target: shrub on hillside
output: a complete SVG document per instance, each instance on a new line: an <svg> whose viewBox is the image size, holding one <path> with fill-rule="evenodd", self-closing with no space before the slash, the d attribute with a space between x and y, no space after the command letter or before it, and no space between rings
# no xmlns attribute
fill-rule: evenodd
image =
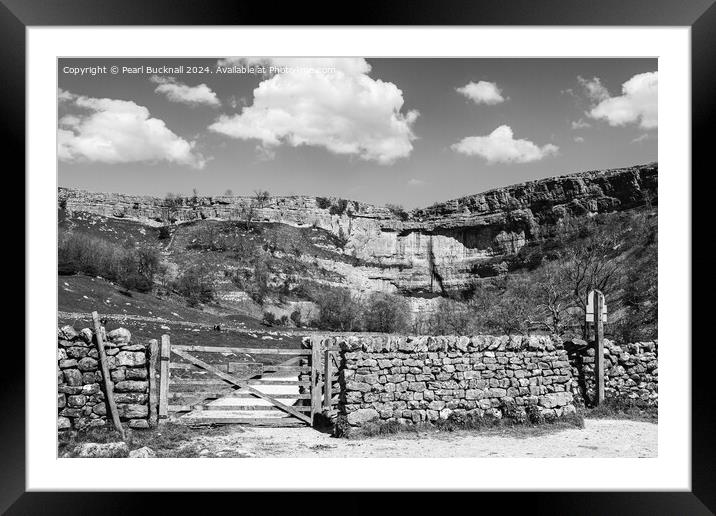
<svg viewBox="0 0 716 516"><path fill-rule="evenodd" d="M113 242L94 236L78 232L61 232L58 241L58 274L72 274L81 273L93 276L100 276L110 281L115 282L125 289L146 292L151 291L153 280L159 265L159 256L157 250L146 248L136 248L131 245L120 246Z"/></svg>
<svg viewBox="0 0 716 516"><path fill-rule="evenodd" d="M363 312L363 326L366 331L372 332L395 333L406 331L408 324L408 315L410 311L410 307L406 299L402 297L383 293L374 293L366 300Z"/></svg>
<svg viewBox="0 0 716 516"><path fill-rule="evenodd" d="M330 215L342 215L345 213L348 206L348 201L344 199L338 199L336 204L330 206L329 211Z"/></svg>
<svg viewBox="0 0 716 516"><path fill-rule="evenodd" d="M174 285L175 290L186 299L188 305L193 307L197 306L201 303L206 303L212 301L215 295L215 288L210 268L204 264L199 264L191 267L184 272L176 281Z"/></svg>
<svg viewBox="0 0 716 516"><path fill-rule="evenodd" d="M443 298L438 301L435 311L427 317L427 321L419 321L423 324L417 330L426 333L436 335L460 335L469 334L472 326L473 315L465 303L460 303L452 299L447 298Z"/></svg>
<svg viewBox="0 0 716 516"><path fill-rule="evenodd" d="M328 209L331 205L331 200L327 198L321 197L316 197L316 202L317 206L321 209Z"/></svg>
<svg viewBox="0 0 716 516"><path fill-rule="evenodd" d="M161 240L165 240L170 238L171 234L170 230L168 226L164 225L159 228L158 234L158 238Z"/></svg>
<svg viewBox="0 0 716 516"><path fill-rule="evenodd" d="M244 291L258 304L263 304L271 289L269 288L270 270L266 257L262 255L258 255L245 268L238 269L231 277L233 283L239 288Z"/></svg>
<svg viewBox="0 0 716 516"><path fill-rule="evenodd" d="M300 328L302 325L301 312L298 310L294 310L290 315L290 320L292 321L295 326Z"/></svg>
<svg viewBox="0 0 716 516"><path fill-rule="evenodd" d="M404 208L400 205L396 204L386 204L386 207L390 212L401 220L404 221L408 219L408 214Z"/></svg>
<svg viewBox="0 0 716 516"><path fill-rule="evenodd" d="M319 317L313 324L320 329L336 331L354 331L359 330L362 308L360 302L346 289L327 289L317 294L315 300L319 307Z"/></svg>

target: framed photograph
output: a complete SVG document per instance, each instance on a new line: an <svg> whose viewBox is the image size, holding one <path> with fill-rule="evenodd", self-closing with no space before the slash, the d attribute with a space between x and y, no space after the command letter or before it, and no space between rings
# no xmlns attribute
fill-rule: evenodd
<svg viewBox="0 0 716 516"><path fill-rule="evenodd" d="M711 514L716 506L713 472L713 409L709 399L710 346L692 347L692 219L707 202L692 196L692 169L705 167L707 123L713 110L715 7L709 2L550 2L536 9L523 1L378 6L345 20L324 10L250 8L219 1L199 5L165 2L3 2L0 11L7 92L2 101L8 152L25 164L26 264L25 350L7 345L9 378L2 402L15 416L4 424L2 506L10 514L34 513L51 503L63 513L82 504L125 513L143 509L145 499L128 497L125 491L410 491L531 492L520 500L542 513Z"/></svg>

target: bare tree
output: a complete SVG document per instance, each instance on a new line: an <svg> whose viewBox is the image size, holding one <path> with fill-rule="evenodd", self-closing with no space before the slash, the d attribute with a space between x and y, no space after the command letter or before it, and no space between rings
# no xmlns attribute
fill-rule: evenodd
<svg viewBox="0 0 716 516"><path fill-rule="evenodd" d="M257 208L263 208L269 199L271 194L265 190L254 190L254 198L255 204Z"/></svg>
<svg viewBox="0 0 716 516"><path fill-rule="evenodd" d="M536 327L542 327L551 333L559 335L563 335L570 310L576 307L569 284L565 279L561 263L548 263L537 273L536 282L533 289L535 312L536 318L531 321Z"/></svg>
<svg viewBox="0 0 716 516"><path fill-rule="evenodd" d="M561 270L564 279L571 293L571 302L585 313L588 293L592 290L598 289L606 296L613 292L617 284L620 270L620 266L613 257L625 240L620 231L615 231L611 228L601 227L589 220L577 226L579 239L575 244L568 246L564 256L561 261ZM586 338L586 324L583 324L583 333Z"/></svg>
<svg viewBox="0 0 716 516"><path fill-rule="evenodd" d="M182 200L181 196L170 192L166 194L163 204L161 207L160 212L161 219L164 226L170 226L176 219Z"/></svg>

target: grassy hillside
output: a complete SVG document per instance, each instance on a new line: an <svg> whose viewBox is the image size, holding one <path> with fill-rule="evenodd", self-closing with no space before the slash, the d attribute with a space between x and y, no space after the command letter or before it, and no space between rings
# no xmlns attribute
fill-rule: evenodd
<svg viewBox="0 0 716 516"><path fill-rule="evenodd" d="M58 325L69 324L78 329L92 326L91 312L95 310L107 320L106 327L109 331L120 326L131 330L134 340L145 342L150 339L160 339L163 334L170 335L172 344L262 348L268 346L273 347L300 348L302 335L288 330L277 330L263 326L258 320L238 314L212 310L190 308L180 299L173 299L135 292L129 292L101 278L93 278L82 275L60 276L58 282ZM281 360L281 356L261 355L237 357L233 354L221 357L214 354L208 358L213 362L224 360L260 360L266 364ZM221 331L213 329L216 324L221 324Z"/></svg>

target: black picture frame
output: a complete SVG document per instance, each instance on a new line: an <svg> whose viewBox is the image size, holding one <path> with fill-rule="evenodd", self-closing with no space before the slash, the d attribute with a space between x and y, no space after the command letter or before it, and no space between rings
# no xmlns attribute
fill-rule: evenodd
<svg viewBox="0 0 716 516"><path fill-rule="evenodd" d="M279 6L265 2L159 0L0 0L0 60L4 90L0 102L2 140L6 158L16 158L17 168L25 166L25 29L30 26L145 25L433 25L690 26L692 39L692 169L707 175L711 168L709 130L716 107L716 96L712 91L716 82L716 7L713 0L577 0L399 1L341 5L337 2L294 2ZM716 456L715 452L716 420L712 392L713 343L694 339L686 328L683 342L661 344L692 347L692 489L688 492L494 493L479 494L479 508L497 503L497 507L528 510L532 513L570 514L713 514L716 510ZM0 511L15 514L147 513L150 509L149 494L105 493L25 493L25 357L22 348L8 346L4 351L14 367L3 368L0 404L5 415L0 430ZM417 495L379 503L381 509L409 511L413 505L425 508L428 501L478 507L457 494ZM692 235L707 234L702 226L709 218L705 211L709 204L707 188L692 188ZM206 503L205 496L175 493L161 495L164 513L173 505L189 512ZM320 497L328 505L341 504L343 512L360 513L372 509L359 493L343 493L332 499ZM297 492L287 505L317 510L315 498ZM709 274L709 262L692 247L692 271ZM693 321L703 325L707 303L698 305L692 292ZM684 170L693 183L700 175ZM224 503L212 497L211 505ZM271 501L272 510L280 509Z"/></svg>

